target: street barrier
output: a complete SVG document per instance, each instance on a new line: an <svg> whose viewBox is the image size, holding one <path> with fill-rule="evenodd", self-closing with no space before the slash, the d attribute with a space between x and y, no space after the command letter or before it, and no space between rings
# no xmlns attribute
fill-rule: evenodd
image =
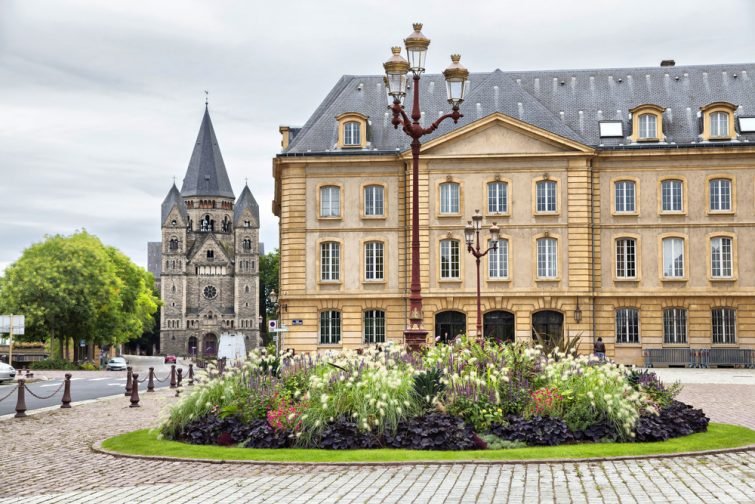
<svg viewBox="0 0 755 504"><path fill-rule="evenodd" d="M147 388L147 392L154 392L154 377L155 379L154 371L154 367L149 367L149 379Z"/></svg>
<svg viewBox="0 0 755 504"><path fill-rule="evenodd" d="M48 395L38 395L26 385L26 379L20 377L17 382L17 386L10 389L7 394L0 398L0 402L10 398L15 391L16 395L15 418L22 418L27 416L26 394L27 392L32 396L40 400L46 400L53 397L63 390L61 404L60 408L70 408L71 398L71 374L66 372L64 380L55 391Z"/></svg>
<svg viewBox="0 0 755 504"><path fill-rule="evenodd" d="M131 366L127 366L127 374L125 390L125 396L129 396L131 395L131 391L132 383L131 385L132 377L132 368Z"/></svg>
<svg viewBox="0 0 755 504"><path fill-rule="evenodd" d="M189 381L188 384L189 386L193 386L194 382L193 365L191 362L189 365L188 377Z"/></svg>
<svg viewBox="0 0 755 504"><path fill-rule="evenodd" d="M176 388L177 384L176 383L176 365L172 363L171 367L170 380L170 388L172 389Z"/></svg>
<svg viewBox="0 0 755 504"><path fill-rule="evenodd" d="M131 392L130 403L131 401L130 407L133 408L140 407L139 402L139 398L138 389L139 387L138 374L133 374L132 393Z"/></svg>

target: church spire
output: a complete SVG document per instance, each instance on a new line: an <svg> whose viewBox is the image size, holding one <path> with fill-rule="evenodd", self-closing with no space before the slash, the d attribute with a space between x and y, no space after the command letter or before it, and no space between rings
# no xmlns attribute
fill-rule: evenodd
<svg viewBox="0 0 755 504"><path fill-rule="evenodd" d="M235 198L226 170L208 110L207 104L203 118L181 191L181 197L202 196Z"/></svg>

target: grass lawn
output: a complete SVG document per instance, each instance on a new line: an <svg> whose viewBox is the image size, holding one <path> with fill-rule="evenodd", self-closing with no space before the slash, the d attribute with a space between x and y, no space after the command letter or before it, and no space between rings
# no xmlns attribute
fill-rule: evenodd
<svg viewBox="0 0 755 504"><path fill-rule="evenodd" d="M725 424L710 423L707 432L655 443L609 443L566 445L554 447L533 447L498 450L464 451L421 451L398 449L349 450L296 449L252 449L246 448L192 445L179 442L158 439L156 431L144 429L107 439L102 445L105 449L125 454L189 458L221 460L235 460L306 463L333 463L443 461L466 460L534 460L570 458L574 459L625 456L644 456L739 447L755 444L755 431L743 427Z"/></svg>

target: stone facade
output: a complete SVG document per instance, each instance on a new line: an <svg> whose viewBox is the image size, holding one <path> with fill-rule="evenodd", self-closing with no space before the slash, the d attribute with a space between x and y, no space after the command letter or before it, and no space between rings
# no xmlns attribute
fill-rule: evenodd
<svg viewBox="0 0 755 504"><path fill-rule="evenodd" d="M245 186L237 201L231 188L209 115L206 111L181 192L174 184L162 205L162 232L160 289L163 306L161 312L161 352L169 354L212 356L216 354L221 334L225 332L244 334L248 350L259 345L258 303L259 281L259 209L249 188Z"/></svg>

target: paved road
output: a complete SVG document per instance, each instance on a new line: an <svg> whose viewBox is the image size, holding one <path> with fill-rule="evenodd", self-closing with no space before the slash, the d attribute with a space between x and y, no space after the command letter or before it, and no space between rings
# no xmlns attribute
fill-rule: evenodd
<svg viewBox="0 0 755 504"><path fill-rule="evenodd" d="M0 503L73 503L252 502L402 502L516 502L521 503L550 502L715 503L755 503L755 452L686 457L602 462L502 464L465 463L432 465L419 463L397 466L285 466L183 462L118 458L90 451L90 443L118 433L156 424L163 409L176 400L168 390L162 390L144 397L141 408L130 409L125 398L89 403L67 410L41 413L24 419L0 420L0 453L4 457L0 474ZM703 407L711 418L755 427L755 386L723 382L686 385L683 399L698 407ZM705 370L693 370L694 381L706 381Z"/></svg>

